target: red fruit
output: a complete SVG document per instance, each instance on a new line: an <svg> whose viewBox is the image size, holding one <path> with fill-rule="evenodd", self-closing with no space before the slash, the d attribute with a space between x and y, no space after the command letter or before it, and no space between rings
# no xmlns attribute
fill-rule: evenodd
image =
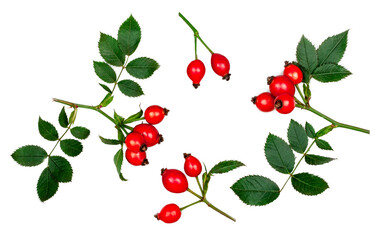
<svg viewBox="0 0 390 240"><path fill-rule="evenodd" d="M281 75L282 76L270 77L268 78L269 86L270 91L273 96L276 97L282 94L286 93L292 96L294 96L295 92L295 86L289 78L285 76Z"/></svg>
<svg viewBox="0 0 390 240"><path fill-rule="evenodd" d="M173 223L179 220L181 216L181 211L179 207L175 204L171 203L173 204L168 204L162 208L160 212L154 216L158 219L156 220L160 220L166 223Z"/></svg>
<svg viewBox="0 0 390 240"><path fill-rule="evenodd" d="M264 92L257 96L252 98L252 101L260 111L267 112L274 110L274 98L270 93L266 92Z"/></svg>
<svg viewBox="0 0 390 240"><path fill-rule="evenodd" d="M184 153L185 162L184 165L184 170L187 175L191 177L196 177L200 174L202 170L202 166L199 160L191 155L191 154Z"/></svg>
<svg viewBox="0 0 390 240"><path fill-rule="evenodd" d="M154 126L150 124L146 124L142 123L134 127L133 132L136 132L140 134L144 137L145 141L147 147L150 147L162 142L163 140L162 135L160 135L158 131Z"/></svg>
<svg viewBox="0 0 390 240"><path fill-rule="evenodd" d="M294 64L286 62L285 61L285 66L284 70L283 75L288 77L293 83L294 84L299 84L303 79L303 74L300 68Z"/></svg>
<svg viewBox="0 0 390 240"><path fill-rule="evenodd" d="M214 72L218 75L223 77L223 79L228 81L230 79L230 75L232 74L229 73L230 69L230 64L227 58L224 56L220 54L214 53L211 58L211 65Z"/></svg>
<svg viewBox="0 0 390 240"><path fill-rule="evenodd" d="M160 123L168 113L169 111L168 109L160 107L161 106L155 105L151 105L153 106L149 106L145 111L144 117L147 122L154 125Z"/></svg>
<svg viewBox="0 0 390 240"><path fill-rule="evenodd" d="M161 171L163 186L169 191L173 193L180 193L185 192L188 188L188 182L186 176L181 171L174 169L162 169Z"/></svg>
<svg viewBox="0 0 390 240"><path fill-rule="evenodd" d="M139 133L135 132L132 132L128 134L125 140L125 143L128 149L133 152L143 152L147 150L147 148L145 140L143 136Z"/></svg>
<svg viewBox="0 0 390 240"><path fill-rule="evenodd" d="M288 94L281 94L281 95L275 98L275 107L278 112L283 114L287 114L293 111L295 107L295 101L294 97Z"/></svg>
<svg viewBox="0 0 390 240"><path fill-rule="evenodd" d="M135 166L139 166L141 165L143 166L148 164L149 163L147 159L146 158L146 153L144 152L132 152L131 150L127 149L125 153L125 156L128 162L133 165Z"/></svg>
<svg viewBox="0 0 390 240"><path fill-rule="evenodd" d="M200 86L200 82L204 76L206 71L205 66L201 60L195 59L197 60L191 61L187 68L187 73L188 77L192 80L194 88L198 88Z"/></svg>

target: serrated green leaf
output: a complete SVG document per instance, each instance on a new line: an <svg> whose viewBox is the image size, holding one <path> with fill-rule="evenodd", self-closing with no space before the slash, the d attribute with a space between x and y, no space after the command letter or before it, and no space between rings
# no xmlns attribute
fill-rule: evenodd
<svg viewBox="0 0 390 240"><path fill-rule="evenodd" d="M119 46L123 52L127 55L132 55L130 54L134 53L138 46L141 39L141 30L139 25L132 15L120 26L118 33L118 42Z"/></svg>
<svg viewBox="0 0 390 240"><path fill-rule="evenodd" d="M144 110L140 109L141 110L136 113L130 116L125 120L124 119L124 124L126 124L131 123L140 119L143 115L143 111Z"/></svg>
<svg viewBox="0 0 390 240"><path fill-rule="evenodd" d="M118 81L118 86L121 92L125 95L131 97L136 97L140 96L144 94L139 84L131 80L123 80L119 82Z"/></svg>
<svg viewBox="0 0 390 240"><path fill-rule="evenodd" d="M295 63L300 69L302 73L303 77L302 82L305 83L309 83L310 81L311 75L309 71L305 68L299 64L297 63Z"/></svg>
<svg viewBox="0 0 390 240"><path fill-rule="evenodd" d="M99 84L103 89L109 93L112 93L111 89L107 86L103 84L99 83Z"/></svg>
<svg viewBox="0 0 390 240"><path fill-rule="evenodd" d="M305 130L302 125L301 125L297 122L291 119L288 129L288 140L293 150L299 153L304 153L307 147L308 143L308 138L306 134Z"/></svg>
<svg viewBox="0 0 390 240"><path fill-rule="evenodd" d="M55 180L52 175L49 169L49 167L48 167L43 170L38 180L37 187L37 192L40 199L43 202L49 199L53 196L54 196L58 189L59 185L58 181Z"/></svg>
<svg viewBox="0 0 390 240"><path fill-rule="evenodd" d="M50 156L48 166L53 177L56 181L61 182L70 182L72 179L73 171L71 166L69 162L64 158L60 156Z"/></svg>
<svg viewBox="0 0 390 240"><path fill-rule="evenodd" d="M328 63L338 63L342 58L346 49L347 45L348 30L346 31L341 33L327 38L319 47L317 51L319 65L322 65Z"/></svg>
<svg viewBox="0 0 390 240"><path fill-rule="evenodd" d="M116 66L123 66L125 62L125 56L124 54L119 47L116 39L106 34L102 33L101 32L98 45L100 54L105 61L110 64Z"/></svg>
<svg viewBox="0 0 390 240"><path fill-rule="evenodd" d="M334 82L339 81L344 78L352 74L351 73L351 72L341 66L336 64L329 63L320 66L315 69L312 75L314 79L318 80L318 81L326 83L329 82Z"/></svg>
<svg viewBox="0 0 390 240"><path fill-rule="evenodd" d="M307 136L311 138L315 138L315 130L314 128L310 123L306 122L305 127L305 129Z"/></svg>
<svg viewBox="0 0 390 240"><path fill-rule="evenodd" d="M298 63L306 69L310 73L312 73L315 68L316 68L318 64L317 53L315 48L313 44L304 36L302 36L300 41L298 44L296 52L296 56Z"/></svg>
<svg viewBox="0 0 390 240"><path fill-rule="evenodd" d="M317 147L319 147L320 149L327 150L333 150L329 143L327 141L320 139L316 139L316 142L315 140Z"/></svg>
<svg viewBox="0 0 390 240"><path fill-rule="evenodd" d="M272 134L269 134L266 141L265 146L265 152L266 158L269 163L273 168L279 172L287 174L291 173L294 167L295 163L295 157L290 146L282 139Z"/></svg>
<svg viewBox="0 0 390 240"><path fill-rule="evenodd" d="M109 105L113 100L114 96L110 93L109 92L101 102L99 105L102 107L105 107Z"/></svg>
<svg viewBox="0 0 390 240"><path fill-rule="evenodd" d="M119 176L122 181L126 181L128 180L124 178L122 172L121 174L121 170L123 159L123 149L121 148L114 156L114 162Z"/></svg>
<svg viewBox="0 0 390 240"><path fill-rule="evenodd" d="M292 176L291 180L292 186L293 184L294 189L302 194L311 196L320 194L325 191L329 187L327 183L321 178L317 176L307 173L300 173Z"/></svg>
<svg viewBox="0 0 390 240"><path fill-rule="evenodd" d="M240 179L235 183L231 187L235 194L246 204L256 206L260 206L268 204L272 202L277 199L280 193L280 189L279 189L278 185L271 180L265 177L256 175L249 175L251 176L246 176Z"/></svg>
<svg viewBox="0 0 390 240"><path fill-rule="evenodd" d="M105 144L110 145L120 145L121 143L121 142L115 139L107 139L103 137L99 136L100 140Z"/></svg>
<svg viewBox="0 0 390 240"><path fill-rule="evenodd" d="M70 130L72 135L76 138L80 139L82 140L87 138L90 134L90 130L84 127L79 126L75 126L77 127L74 127Z"/></svg>
<svg viewBox="0 0 390 240"><path fill-rule="evenodd" d="M47 156L48 155L46 151L42 148L38 146L32 145L27 145L17 149L11 156L17 163L23 166L36 166L42 163Z"/></svg>
<svg viewBox="0 0 390 240"><path fill-rule="evenodd" d="M127 72L134 77L141 79L145 79L150 77L159 67L159 64L154 60L150 58L144 57L133 59L126 67Z"/></svg>
<svg viewBox="0 0 390 240"><path fill-rule="evenodd" d="M210 170L209 175L215 174L219 174L226 173L239 167L244 166L246 165L242 163L242 162L234 160L224 160L226 161L222 161L217 164Z"/></svg>
<svg viewBox="0 0 390 240"><path fill-rule="evenodd" d="M41 117L39 117L38 128L39 128L39 132L43 138L50 141L54 141L58 140L59 136L57 131L55 127L50 123L41 119Z"/></svg>
<svg viewBox="0 0 390 240"><path fill-rule="evenodd" d="M307 164L312 165L320 165L331 162L331 161L335 160L335 158L325 157L317 155L309 154L308 153L305 157L305 160Z"/></svg>
<svg viewBox="0 0 390 240"><path fill-rule="evenodd" d="M114 83L116 80L116 74L112 67L108 65L108 64L104 62L100 62L94 61L93 64L94 69L97 76L102 80L108 83Z"/></svg>
<svg viewBox="0 0 390 240"><path fill-rule="evenodd" d="M65 111L65 108L63 107L59 115L59 116L58 120L61 127L66 128L67 128L68 124L69 124L67 115Z"/></svg>
<svg viewBox="0 0 390 240"><path fill-rule="evenodd" d="M69 156L74 157L78 155L82 152L83 148L82 144L78 140L72 139L65 139L60 142L60 147L65 154Z"/></svg>

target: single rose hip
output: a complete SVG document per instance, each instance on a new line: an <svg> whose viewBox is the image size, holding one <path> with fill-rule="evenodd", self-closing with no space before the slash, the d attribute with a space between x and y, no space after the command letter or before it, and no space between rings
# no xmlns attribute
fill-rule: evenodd
<svg viewBox="0 0 390 240"><path fill-rule="evenodd" d="M211 59L211 65L214 72L218 75L223 77L223 79L228 81L230 79L230 75L232 74L229 73L230 69L230 64L228 60L225 56L222 55L217 53L213 53Z"/></svg>
<svg viewBox="0 0 390 240"><path fill-rule="evenodd" d="M275 104L274 102L275 107L278 112L283 114L287 114L293 111L295 107L295 101L294 97L288 94L282 94L275 98Z"/></svg>
<svg viewBox="0 0 390 240"><path fill-rule="evenodd" d="M161 170L162 180L162 182L165 188L169 191L173 193L180 193L185 192L188 188L188 182L186 176L181 171L174 169L166 169L166 168Z"/></svg>
<svg viewBox="0 0 390 240"><path fill-rule="evenodd" d="M133 132L139 133L140 134L144 137L145 141L147 147L150 147L162 142L163 140L162 135L160 135L158 131L153 125L149 124L142 123L134 127Z"/></svg>
<svg viewBox="0 0 390 240"><path fill-rule="evenodd" d="M252 101L260 111L267 112L274 110L274 97L269 92L265 92L260 94L256 97L254 97L253 96Z"/></svg>
<svg viewBox="0 0 390 240"><path fill-rule="evenodd" d="M205 66L201 60L195 59L197 60L191 61L187 68L187 73L188 77L192 80L194 88L196 89L197 88L200 86L200 82L204 76L206 71Z"/></svg>
<svg viewBox="0 0 390 240"><path fill-rule="evenodd" d="M293 96L294 96L295 92L295 86L289 78L285 76L281 75L282 76L278 76L274 77L274 76L268 78L267 80L269 84L270 93L275 97L285 93L290 95Z"/></svg>
<svg viewBox="0 0 390 240"><path fill-rule="evenodd" d="M144 152L132 152L131 150L127 149L125 153L125 156L128 162L133 165L135 166L139 166L141 165L143 166L148 164L149 163L147 159L146 158L146 153Z"/></svg>
<svg viewBox="0 0 390 240"><path fill-rule="evenodd" d="M301 70L297 65L290 63L286 61L284 70L283 75L288 77L293 83L294 84L298 84L302 82L303 78L303 74Z"/></svg>
<svg viewBox="0 0 390 240"><path fill-rule="evenodd" d="M194 157L190 154L184 153L185 162L184 165L184 170L187 175L191 177L196 177L201 173L202 169L202 165L198 159Z"/></svg>
<svg viewBox="0 0 390 240"><path fill-rule="evenodd" d="M157 105L153 105L151 106L150 106L145 110L144 117L147 122L154 125L160 123L164 118L168 114L169 110L165 108L163 108Z"/></svg>
<svg viewBox="0 0 390 240"><path fill-rule="evenodd" d="M147 149L146 142L143 136L139 133L135 132L132 132L128 134L125 140L125 143L128 149L133 152L145 152Z"/></svg>
<svg viewBox="0 0 390 240"><path fill-rule="evenodd" d="M158 219L156 220L160 220L166 223L173 223L179 220L181 216L181 211L179 207L175 204L171 203L173 204L168 204L162 208L160 212L155 215L155 217Z"/></svg>

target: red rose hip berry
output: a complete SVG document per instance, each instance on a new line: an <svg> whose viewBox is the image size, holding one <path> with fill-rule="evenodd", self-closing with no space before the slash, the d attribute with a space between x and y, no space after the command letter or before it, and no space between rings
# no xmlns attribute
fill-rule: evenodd
<svg viewBox="0 0 390 240"><path fill-rule="evenodd" d="M189 64L187 68L187 73L188 77L192 80L194 88L196 89L197 88L200 86L200 82L204 76L205 74L205 66L201 60L196 59Z"/></svg>
<svg viewBox="0 0 390 240"><path fill-rule="evenodd" d="M149 124L142 123L134 127L133 132L136 132L140 134L144 137L146 146L149 147L151 147L157 144L157 143L161 143L163 140L162 135L160 135L158 131L153 125Z"/></svg>
<svg viewBox="0 0 390 240"><path fill-rule="evenodd" d="M295 107L295 101L294 97L288 94L282 94L275 98L275 102L274 104L277 111L282 114L287 114L293 111Z"/></svg>
<svg viewBox="0 0 390 240"><path fill-rule="evenodd" d="M159 220L163 221L165 223L173 223L179 220L181 216L181 211L179 207L175 204L171 203L173 204L168 204L162 208L160 212L155 215L158 221Z"/></svg>
<svg viewBox="0 0 390 240"><path fill-rule="evenodd" d="M260 94L256 97L254 97L253 96L252 101L260 111L265 112L269 112L273 110L274 110L274 98L270 93L266 92Z"/></svg>
<svg viewBox="0 0 390 240"><path fill-rule="evenodd" d="M195 157L194 157L190 154L184 153L185 162L184 165L184 170L187 175L191 177L196 177L200 174L202 170L202 166L199 160Z"/></svg>
<svg viewBox="0 0 390 240"><path fill-rule="evenodd" d="M143 166L149 164L148 160L146 158L146 153L144 152L132 152L131 150L127 149L125 153L125 156L128 162L133 165L135 166L139 166L141 165Z"/></svg>
<svg viewBox="0 0 390 240"><path fill-rule="evenodd" d="M165 108L163 108L157 105L154 105L150 106L145 110L144 117L146 121L150 124L154 125L160 123L164 118L168 114L169 110Z"/></svg>
<svg viewBox="0 0 390 240"><path fill-rule="evenodd" d="M185 192L188 188L188 182L186 176L181 171L174 169L166 169L166 168L161 170L162 180L162 182L165 188L169 191L173 193L180 193Z"/></svg>
<svg viewBox="0 0 390 240"><path fill-rule="evenodd" d="M293 83L294 84L298 84L302 82L303 78L303 74L301 70L297 65L290 63L286 61L284 70L283 75L288 77Z"/></svg>
<svg viewBox="0 0 390 240"><path fill-rule="evenodd" d="M145 152L147 149L146 142L143 136L139 133L135 132L132 132L128 134L125 140L125 143L128 149L133 152Z"/></svg>
<svg viewBox="0 0 390 240"><path fill-rule="evenodd" d="M269 84L270 93L275 97L285 93L290 95L293 96L294 96L295 92L295 87L291 80L287 77L282 75L280 76L275 76L277 77L272 76L267 79L267 80Z"/></svg>
<svg viewBox="0 0 390 240"><path fill-rule="evenodd" d="M228 60L225 56L222 55L217 53L213 53L211 59L211 65L214 72L218 75L223 77L223 79L228 81L230 79L230 75L232 74L229 73L230 69L230 64Z"/></svg>

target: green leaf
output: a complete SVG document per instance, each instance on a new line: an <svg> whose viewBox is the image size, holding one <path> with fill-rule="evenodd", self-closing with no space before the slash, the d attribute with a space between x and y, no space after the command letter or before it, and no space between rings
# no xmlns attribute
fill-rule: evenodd
<svg viewBox="0 0 390 240"><path fill-rule="evenodd" d="M348 32L349 30L346 31L341 33L337 35L330 37L327 38L319 47L317 51L319 65L322 65L328 63L338 63L342 58L346 49L347 43Z"/></svg>
<svg viewBox="0 0 390 240"><path fill-rule="evenodd" d="M226 161L222 161L217 164L210 170L209 175L215 174L219 174L226 173L239 167L244 166L246 165L242 163L242 162L234 160L224 160Z"/></svg>
<svg viewBox="0 0 390 240"><path fill-rule="evenodd" d="M139 25L132 15L120 26L118 33L118 43L120 48L126 55L130 55L135 52L138 46L141 39L141 30Z"/></svg>
<svg viewBox="0 0 390 240"><path fill-rule="evenodd" d="M256 206L260 206L268 204L272 202L279 197L280 191L278 185L271 180L265 177L256 175L250 175L242 178L232 185L231 188L238 197L246 204Z"/></svg>
<svg viewBox="0 0 390 240"><path fill-rule="evenodd" d="M321 129L316 133L316 137L318 138L323 136L327 134L332 131L334 127L333 125L328 125L330 126L327 126Z"/></svg>
<svg viewBox="0 0 390 240"><path fill-rule="evenodd" d="M111 93L108 93L105 97L101 102L99 105L102 107L105 107L109 105L113 100L114 96L113 97Z"/></svg>
<svg viewBox="0 0 390 240"><path fill-rule="evenodd" d="M74 109L71 113L69 117L69 124L73 124L75 121L77 116L78 108L74 108Z"/></svg>
<svg viewBox="0 0 390 240"><path fill-rule="evenodd" d="M116 111L114 111L114 118L115 122L117 125L121 125L123 123L124 119L124 118L116 113Z"/></svg>
<svg viewBox="0 0 390 240"><path fill-rule="evenodd" d="M141 79L145 79L149 77L159 68L159 64L154 60L146 57L142 57L132 60L126 67L127 72L134 77Z"/></svg>
<svg viewBox="0 0 390 240"><path fill-rule="evenodd" d="M59 115L59 116L58 120L61 127L66 128L67 128L68 124L69 124L67 115L65 111L65 108L63 107Z"/></svg>
<svg viewBox="0 0 390 240"><path fill-rule="evenodd" d="M105 61L110 64L116 66L123 66L125 62L125 56L119 47L116 39L110 36L103 33L100 34L100 39L98 45L100 54Z"/></svg>
<svg viewBox="0 0 390 240"><path fill-rule="evenodd" d="M103 137L99 136L100 140L105 144L110 145L120 145L121 143L121 142L115 139L107 139Z"/></svg>
<svg viewBox="0 0 390 240"><path fill-rule="evenodd" d="M49 159L48 166L53 177L53 178L59 182L70 182L72 179L73 171L71 166L69 162L64 158L60 156L50 156Z"/></svg>
<svg viewBox="0 0 390 240"><path fill-rule="evenodd" d="M315 68L316 68L318 64L317 53L315 48L313 44L304 36L302 36L300 42L299 42L297 47L296 56L298 63L306 69L307 69L309 73L312 73Z"/></svg>
<svg viewBox="0 0 390 240"><path fill-rule="evenodd" d="M329 143L327 141L320 139L316 139L316 143L317 147L321 148L319 149L328 150L333 150Z"/></svg>
<svg viewBox="0 0 390 240"><path fill-rule="evenodd" d="M311 138L315 138L315 130L314 128L310 123L306 122L305 127L305 129L307 136Z"/></svg>
<svg viewBox="0 0 390 240"><path fill-rule="evenodd" d="M279 172L287 174L291 173L294 167L295 163L295 157L290 146L282 139L272 134L269 134L266 141L265 146L265 153L267 160L272 167Z"/></svg>
<svg viewBox="0 0 390 240"><path fill-rule="evenodd" d="M143 111L144 110L140 109L141 110L136 113L130 116L125 120L124 119L124 124L126 124L139 120L143 115Z"/></svg>
<svg viewBox="0 0 390 240"><path fill-rule="evenodd" d="M206 194L208 190L208 186L211 179L211 175L206 172L208 171L204 172L202 175L203 189L203 195L205 195Z"/></svg>
<svg viewBox="0 0 390 240"><path fill-rule="evenodd" d="M78 155L82 152L83 148L82 144L78 140L70 139L65 139L60 142L60 146L62 150L65 154L69 156L74 157Z"/></svg>
<svg viewBox="0 0 390 240"><path fill-rule="evenodd" d="M312 165L320 165L331 162L331 161L335 160L335 158L325 157L317 155L309 154L308 153L305 157L305 160L307 164Z"/></svg>
<svg viewBox="0 0 390 240"><path fill-rule="evenodd" d="M291 180L292 186L293 184L294 189L302 194L311 196L320 194L325 191L329 187L327 183L321 178L317 176L307 173L300 173L292 176Z"/></svg>
<svg viewBox="0 0 390 240"><path fill-rule="evenodd" d="M90 134L90 130L84 127L79 126L75 126L77 127L74 127L70 130L72 135L76 138L80 139L82 140L87 138Z"/></svg>
<svg viewBox="0 0 390 240"><path fill-rule="evenodd" d="M121 172L121 170L123 159L123 149L121 148L114 156L114 162L118 173L121 180L123 181L127 181L128 180L124 178Z"/></svg>
<svg viewBox="0 0 390 240"><path fill-rule="evenodd" d="M40 199L43 202L49 199L53 196L54 196L58 189L59 185L58 181L55 180L52 175L49 169L49 167L48 167L43 170L38 180L37 187L37 192Z"/></svg>
<svg viewBox="0 0 390 240"><path fill-rule="evenodd" d="M308 138L306 134L305 130L302 125L301 125L297 122L291 119L288 129L288 140L293 150L294 150L299 153L304 153L307 147L308 143Z"/></svg>
<svg viewBox="0 0 390 240"><path fill-rule="evenodd" d="M131 97L136 97L140 96L144 94L139 84L131 80L123 80L119 82L118 81L118 86L121 92L125 95Z"/></svg>
<svg viewBox="0 0 390 240"><path fill-rule="evenodd" d="M95 72L100 79L108 83L114 83L116 80L116 74L112 67L108 65L108 64L104 62L99 62L95 61L94 60L93 65Z"/></svg>
<svg viewBox="0 0 390 240"><path fill-rule="evenodd" d="M334 82L339 81L344 78L352 74L351 73L351 72L341 66L336 64L329 63L320 66L314 70L313 75L312 73L313 78L321 82L327 83L328 82Z"/></svg>
<svg viewBox="0 0 390 240"><path fill-rule="evenodd" d="M112 93L111 89L107 86L103 84L99 83L99 84L103 89L109 93Z"/></svg>
<svg viewBox="0 0 390 240"><path fill-rule="evenodd" d="M43 138L50 141L54 141L58 140L59 136L57 131L55 127L50 123L41 119L41 117L39 117L38 128L39 128L39 132Z"/></svg>
<svg viewBox="0 0 390 240"><path fill-rule="evenodd" d="M17 163L23 166L36 166L42 163L47 156L48 155L46 151L42 148L38 146L32 145L27 145L17 149L11 156Z"/></svg>
<svg viewBox="0 0 390 240"><path fill-rule="evenodd" d="M302 66L298 64L298 67L301 69L303 76L302 82L305 83L309 83L310 81L311 75L308 70L307 70Z"/></svg>

